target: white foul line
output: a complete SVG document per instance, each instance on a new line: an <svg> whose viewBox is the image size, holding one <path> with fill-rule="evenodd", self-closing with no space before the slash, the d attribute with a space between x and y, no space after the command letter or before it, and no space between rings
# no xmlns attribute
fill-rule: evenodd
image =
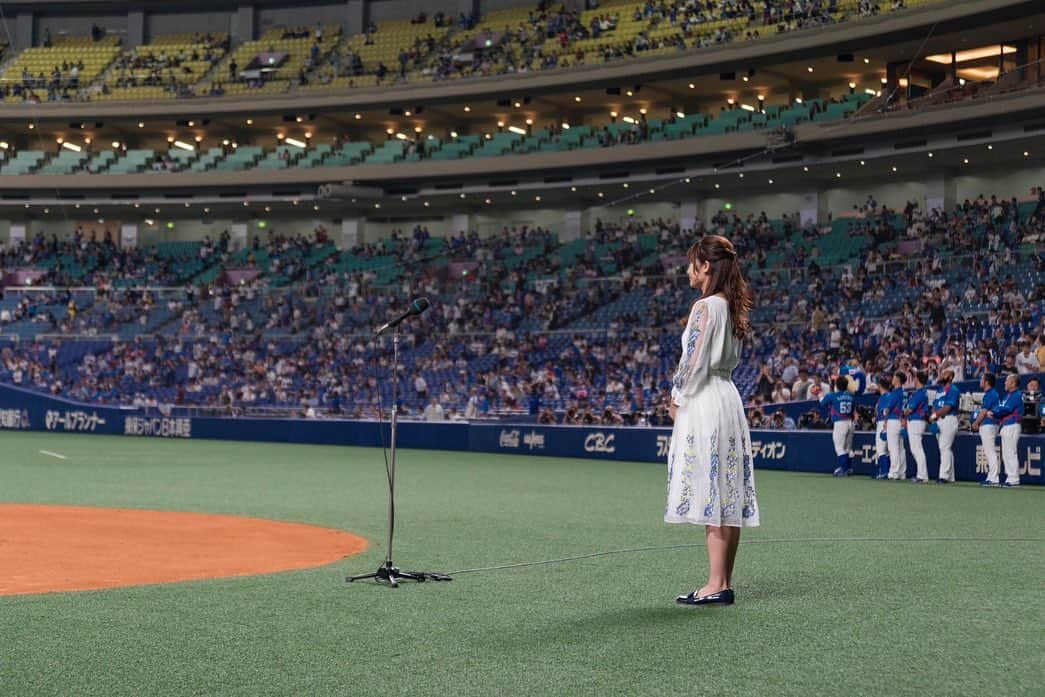
<svg viewBox="0 0 1045 697"><path fill-rule="evenodd" d="M39 453L45 455L64 460L66 460L67 456L54 452L46 450L40 450Z"/></svg>

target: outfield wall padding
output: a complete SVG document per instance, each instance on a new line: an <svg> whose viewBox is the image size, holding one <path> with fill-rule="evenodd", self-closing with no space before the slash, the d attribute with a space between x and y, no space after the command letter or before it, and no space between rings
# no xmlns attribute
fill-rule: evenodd
<svg viewBox="0 0 1045 697"><path fill-rule="evenodd" d="M211 417L167 417L130 408L106 407L70 401L15 387L0 385L0 429L60 433L87 433L143 437L209 439L377 447L389 444L389 424L372 421ZM443 422L434 423L403 420L398 431L398 446L411 449L428 449L665 463L671 430L667 428L577 426L541 426L532 424ZM755 468L820 473L830 473L837 465L830 431L754 430L751 445ZM957 480L982 481L987 468L978 434L960 433L954 445ZM1042 459L1045 435L1022 436L1017 447L1023 484L1043 484ZM869 475L874 465L875 435L869 432L856 432L853 445L853 466L856 474ZM923 440L929 463L929 475L934 478L938 470L939 455L935 438L927 435ZM908 450L908 474L913 477L914 461Z"/></svg>

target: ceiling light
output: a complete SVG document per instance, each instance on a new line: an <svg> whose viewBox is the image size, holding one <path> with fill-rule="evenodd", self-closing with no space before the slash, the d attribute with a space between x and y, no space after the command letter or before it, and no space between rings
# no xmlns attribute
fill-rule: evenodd
<svg viewBox="0 0 1045 697"><path fill-rule="evenodd" d="M524 122L528 125L532 125L533 123L533 119L531 118L527 118Z"/></svg>
<svg viewBox="0 0 1045 697"><path fill-rule="evenodd" d="M304 134L306 139L310 139L312 138L314 134L310 131Z"/></svg>
<svg viewBox="0 0 1045 697"><path fill-rule="evenodd" d="M510 192L512 197L517 195L517 192L513 190Z"/></svg>
<svg viewBox="0 0 1045 697"><path fill-rule="evenodd" d="M173 143L174 147L190 152L195 150L194 146L188 143L178 140Z"/></svg>
<svg viewBox="0 0 1045 697"><path fill-rule="evenodd" d="M695 89L695 84L693 83L689 83L688 85L689 89Z"/></svg>
<svg viewBox="0 0 1045 697"><path fill-rule="evenodd" d="M813 72L813 68L814 67L810 66L808 67L807 68L807 72L811 73Z"/></svg>
<svg viewBox="0 0 1045 697"><path fill-rule="evenodd" d="M870 63L870 59L865 57L863 60L863 61L865 64L869 64Z"/></svg>
<svg viewBox="0 0 1045 697"><path fill-rule="evenodd" d="M774 180L770 178L768 181L769 184L773 184L774 182Z"/></svg>
<svg viewBox="0 0 1045 697"><path fill-rule="evenodd" d="M898 170L899 169L895 166L891 166L893 167L891 168L893 172L897 172Z"/></svg>
<svg viewBox="0 0 1045 697"><path fill-rule="evenodd" d="M757 100L760 102L762 102L765 100L765 96L760 94L760 95L757 96Z"/></svg>
<svg viewBox="0 0 1045 697"><path fill-rule="evenodd" d="M497 123L498 128L503 128L505 124L504 121L500 120L498 120Z"/></svg>
<svg viewBox="0 0 1045 697"><path fill-rule="evenodd" d="M999 54L1009 54L1016 53L1017 49L1013 46L995 44L995 45L959 51L953 56L957 63L963 63L988 58L994 58L999 56ZM952 55L948 53L946 54L936 54L925 57L926 61L947 65L952 64Z"/></svg>
<svg viewBox="0 0 1045 697"><path fill-rule="evenodd" d="M740 105L741 109L751 112L752 112L756 111L755 107L751 105L746 104L742 104Z"/></svg>
<svg viewBox="0 0 1045 697"><path fill-rule="evenodd" d="M570 128L570 124L566 122L563 122L561 126L563 130L569 130Z"/></svg>
<svg viewBox="0 0 1045 697"><path fill-rule="evenodd" d="M836 178L841 178L841 176L842 176L840 172L836 172Z"/></svg>
<svg viewBox="0 0 1045 697"><path fill-rule="evenodd" d="M450 133L450 137L452 138L456 138L458 137L458 133L455 131L451 131Z"/></svg>
<svg viewBox="0 0 1045 697"><path fill-rule="evenodd" d="M580 96L576 96L574 99L576 103L577 102L578 103L582 101L582 99Z"/></svg>
<svg viewBox="0 0 1045 697"><path fill-rule="evenodd" d="M407 201L407 197L405 195L401 197L401 199L403 202Z"/></svg>
<svg viewBox="0 0 1045 697"><path fill-rule="evenodd" d="M803 99L800 97L796 97L794 101L798 104L802 104L803 103Z"/></svg>
<svg viewBox="0 0 1045 697"><path fill-rule="evenodd" d="M735 104L735 100L731 97L726 99L728 105L733 105Z"/></svg>
<svg viewBox="0 0 1045 697"><path fill-rule="evenodd" d="M408 117L412 116L412 111L408 110L407 110L405 111L404 112L404 116Z"/></svg>
<svg viewBox="0 0 1045 697"><path fill-rule="evenodd" d="M190 203L187 202L183 204L185 208L189 208L190 207Z"/></svg>
<svg viewBox="0 0 1045 697"><path fill-rule="evenodd" d="M603 192L598 192L598 194L597 194L599 198L603 198L604 196Z"/></svg>
<svg viewBox="0 0 1045 697"><path fill-rule="evenodd" d="M536 195L534 200L538 202L541 201L541 197L540 195Z"/></svg>
<svg viewBox="0 0 1045 697"><path fill-rule="evenodd" d="M523 128L515 126L511 126L507 129L512 133L520 135L525 135L527 131Z"/></svg>
<svg viewBox="0 0 1045 697"><path fill-rule="evenodd" d="M137 128L144 128L145 125L144 122L138 122L137 126L139 127Z"/></svg>
<svg viewBox="0 0 1045 697"><path fill-rule="evenodd" d="M719 189L720 188L720 184L716 183L714 186L715 189Z"/></svg>
<svg viewBox="0 0 1045 697"><path fill-rule="evenodd" d="M167 138L167 142L169 143L173 143L175 141L175 137L173 136L168 136Z"/></svg>
<svg viewBox="0 0 1045 697"><path fill-rule="evenodd" d="M856 83L854 82L849 82L848 85L850 89L855 89L856 85Z"/></svg>
<svg viewBox="0 0 1045 697"><path fill-rule="evenodd" d="M745 74L742 78L742 79L744 82L748 82L749 81L749 77L746 75Z"/></svg>
<svg viewBox="0 0 1045 697"><path fill-rule="evenodd" d="M202 142L203 138L202 136L198 135L194 137L194 141L197 143L198 143Z"/></svg>
<svg viewBox="0 0 1045 697"><path fill-rule="evenodd" d="M0 141L0 149L6 150L10 148L9 144L5 141Z"/></svg>
<svg viewBox="0 0 1045 697"><path fill-rule="evenodd" d="M313 208L314 211L318 211L320 210L320 206L317 204L318 205L314 205Z"/></svg>
<svg viewBox="0 0 1045 697"><path fill-rule="evenodd" d="M222 145L224 146L228 146L230 143L231 142L227 139L223 139L222 141Z"/></svg>
<svg viewBox="0 0 1045 697"><path fill-rule="evenodd" d="M203 209L204 213L208 213L210 212L210 208L208 207L206 207Z"/></svg>
<svg viewBox="0 0 1045 697"><path fill-rule="evenodd" d="M881 79L881 83L882 85L886 85L888 84L888 80L887 77L882 77Z"/></svg>
<svg viewBox="0 0 1045 697"><path fill-rule="evenodd" d="M246 118L246 125L253 125L253 119L248 118L247 120Z"/></svg>
<svg viewBox="0 0 1045 697"><path fill-rule="evenodd" d="M739 173L739 178L744 178L744 173Z"/></svg>
<svg viewBox="0 0 1045 697"><path fill-rule="evenodd" d="M407 140L408 138L406 135L400 132L396 132L398 133L395 133L395 138L401 140Z"/></svg>
<svg viewBox="0 0 1045 697"><path fill-rule="evenodd" d="M808 172L809 171L809 167L807 166L803 166L803 170L804 172Z"/></svg>
<svg viewBox="0 0 1045 697"><path fill-rule="evenodd" d="M428 201L424 201L423 203L424 207L430 207L430 202Z"/></svg>
<svg viewBox="0 0 1045 697"><path fill-rule="evenodd" d="M692 181L691 180L688 176L687 178L685 178L684 182L688 184Z"/></svg>
<svg viewBox="0 0 1045 697"><path fill-rule="evenodd" d="M610 111L610 114L611 118L615 118L618 116L618 112L616 111Z"/></svg>
<svg viewBox="0 0 1045 697"><path fill-rule="evenodd" d="M374 206L375 209L379 209L381 207L380 204L381 203L375 203Z"/></svg>
<svg viewBox="0 0 1045 697"><path fill-rule="evenodd" d="M249 206L249 202L247 201L243 201L243 205L244 207L248 207Z"/></svg>
<svg viewBox="0 0 1045 697"><path fill-rule="evenodd" d="M421 126L415 126L414 131L419 134L423 132L423 127Z"/></svg>
<svg viewBox="0 0 1045 697"><path fill-rule="evenodd" d="M622 187L626 189L629 188L629 184L628 183L624 183Z"/></svg>
<svg viewBox="0 0 1045 697"><path fill-rule="evenodd" d="M464 193L462 193L458 196L462 199L466 198L466 194Z"/></svg>
<svg viewBox="0 0 1045 697"><path fill-rule="evenodd" d="M521 103L520 101L516 101L513 103L515 108L520 108L522 104Z"/></svg>
<svg viewBox="0 0 1045 697"><path fill-rule="evenodd" d="M571 192L575 192L577 191L577 187L575 186L571 186Z"/></svg>
<svg viewBox="0 0 1045 697"><path fill-rule="evenodd" d="M1030 154L1029 151L1024 151L1023 154L1024 157L1029 157Z"/></svg>
<svg viewBox="0 0 1045 697"><path fill-rule="evenodd" d="M471 111L471 110L470 106L464 106L463 109L463 111L467 113Z"/></svg>
<svg viewBox="0 0 1045 697"><path fill-rule="evenodd" d="M676 117L681 119L685 118L685 113L680 111L678 112L676 112Z"/></svg>
<svg viewBox="0 0 1045 697"><path fill-rule="evenodd" d="M643 107L639 109L639 113L642 115L644 115L647 113L647 109L644 107Z"/></svg>
<svg viewBox="0 0 1045 697"><path fill-rule="evenodd" d="M286 137L284 133L277 133L276 137L277 137L278 140L282 140Z"/></svg>
<svg viewBox="0 0 1045 697"><path fill-rule="evenodd" d="M35 126L33 123L29 123L28 126L29 129L31 130L35 128Z"/></svg>
<svg viewBox="0 0 1045 697"><path fill-rule="evenodd" d="M988 151L989 150L993 150L993 146L989 144L987 146Z"/></svg>
<svg viewBox="0 0 1045 697"><path fill-rule="evenodd" d="M876 96L877 94L876 90L871 89L869 88L865 88L864 93L872 96Z"/></svg>
<svg viewBox="0 0 1045 697"><path fill-rule="evenodd" d="M353 117L357 120L361 120L362 119L362 115L360 113L356 113Z"/></svg>
<svg viewBox="0 0 1045 697"><path fill-rule="evenodd" d="M61 144L63 148L75 152L82 152L82 147L78 145L69 142L65 142Z"/></svg>
<svg viewBox="0 0 1045 697"><path fill-rule="evenodd" d="M486 204L490 204L491 203L491 199L488 198L484 200Z"/></svg>
<svg viewBox="0 0 1045 697"><path fill-rule="evenodd" d="M969 164L969 162L968 158L964 158L963 161L964 164Z"/></svg>
<svg viewBox="0 0 1045 697"><path fill-rule="evenodd" d="M929 152L928 155L929 158L932 158L934 156L933 152Z"/></svg>
<svg viewBox="0 0 1045 697"><path fill-rule="evenodd" d="M294 120L298 123L302 123L303 122L303 118L301 116L297 116ZM189 125L192 126L193 124L192 125L191 121Z"/></svg>
<svg viewBox="0 0 1045 697"><path fill-rule="evenodd" d="M859 163L862 166L866 165L864 160L860 160Z"/></svg>
<svg viewBox="0 0 1045 697"><path fill-rule="evenodd" d="M652 188L648 190L650 194L654 194L655 193L655 189Z"/></svg>
<svg viewBox="0 0 1045 697"><path fill-rule="evenodd" d="M84 139L84 143L86 144L90 144L92 141L93 140L89 137L85 137Z"/></svg>
<svg viewBox="0 0 1045 697"><path fill-rule="evenodd" d="M284 141L287 144L301 148L307 147L307 143L297 139L293 138L285 138Z"/></svg>
<svg viewBox="0 0 1045 697"><path fill-rule="evenodd" d="M635 124L636 120L632 117L628 116L624 116L622 120L626 123L631 124Z"/></svg>
<svg viewBox="0 0 1045 697"><path fill-rule="evenodd" d="M59 137L57 138L56 139L56 143L60 145L64 142L64 138L60 137Z"/></svg>

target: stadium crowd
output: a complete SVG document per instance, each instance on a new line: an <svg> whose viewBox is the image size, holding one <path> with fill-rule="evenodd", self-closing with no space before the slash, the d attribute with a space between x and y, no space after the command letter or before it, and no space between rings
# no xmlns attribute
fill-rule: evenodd
<svg viewBox="0 0 1045 697"><path fill-rule="evenodd" d="M508 412L573 423L667 423L665 398L678 354L679 320L693 296L678 273L688 243L704 229L685 234L671 220L630 221L620 224L597 222L579 243L561 244L549 230L522 226L487 237L462 232L440 242L423 225L380 244L360 245L349 256L371 268L340 268L338 253L307 264L312 251L330 246L324 235L258 237L246 251L232 252L227 236L191 248L217 279L236 267L255 268L259 275L239 285L183 283L176 258L161 258L154 249L119 251L111 239L77 236L65 243L39 234L2 257L5 269L60 259L38 283L62 282L72 264L87 273L78 280L99 289L86 301L72 292L11 292L0 313L0 331L17 321L33 321L36 332L81 337L5 344L0 332L0 380L90 402L215 408L239 413L247 409L271 408L312 415L331 413L366 416L390 398L389 339L372 337L371 330L417 295L432 298L433 309L406 329L402 408L417 417L470 418ZM1045 232L1045 198L1036 207L1021 218L1018 205L990 196L964 202L953 211L922 213L913 206L900 215L869 198L848 231L863 246L851 263L821 266L816 259L822 230L756 215L717 214L708 231L729 233L746 259L759 300L756 335L737 374L755 420L784 428L795 422L767 404L821 398L843 363L866 374L868 385L897 370L973 378L989 370L1035 372L1044 357L1042 258L1025 250ZM928 252L913 262L900 251L900 241L921 243ZM166 292L139 288L173 282L183 289ZM770 265L765 250L780 250L782 262ZM446 258L469 263L451 274Z"/></svg>

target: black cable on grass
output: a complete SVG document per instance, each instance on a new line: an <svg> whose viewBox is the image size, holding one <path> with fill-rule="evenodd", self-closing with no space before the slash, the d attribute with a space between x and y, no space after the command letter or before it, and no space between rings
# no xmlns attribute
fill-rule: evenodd
<svg viewBox="0 0 1045 697"><path fill-rule="evenodd" d="M1034 542L1045 543L1045 538L998 538L976 537L912 537L900 538L878 537L825 537L819 538L759 539L742 542L744 545L763 544L807 543L838 543L861 542L898 543L977 542L990 543L1023 543ZM596 552L553 559L505 564L452 571L447 574L454 575L555 564L629 553L657 551L705 547L705 543L680 543L671 545L636 547Z"/></svg>

